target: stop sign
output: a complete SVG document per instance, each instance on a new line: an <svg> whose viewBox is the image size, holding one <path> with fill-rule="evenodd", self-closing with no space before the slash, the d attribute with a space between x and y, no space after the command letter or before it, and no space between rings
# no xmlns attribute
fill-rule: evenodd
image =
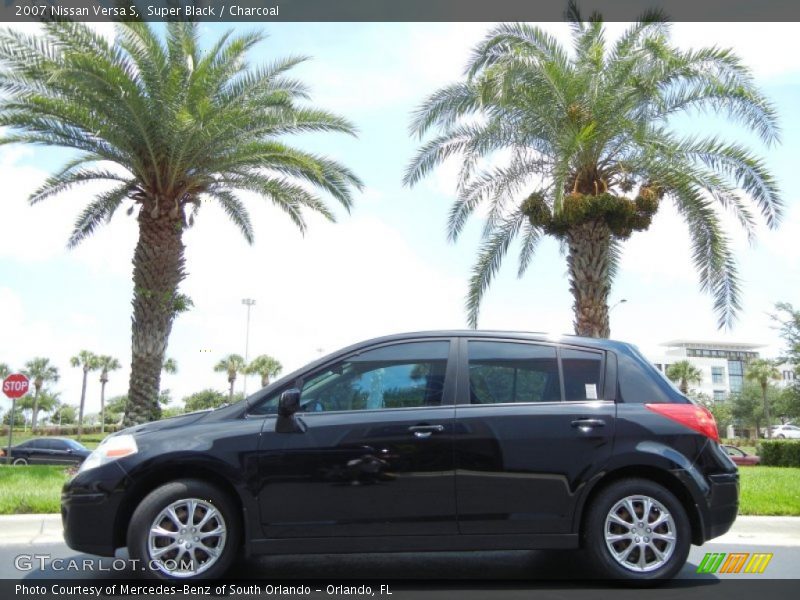
<svg viewBox="0 0 800 600"><path fill-rule="evenodd" d="M3 393L8 397L12 399L20 398L27 393L29 386L29 381L28 377L20 373L8 375L3 382Z"/></svg>

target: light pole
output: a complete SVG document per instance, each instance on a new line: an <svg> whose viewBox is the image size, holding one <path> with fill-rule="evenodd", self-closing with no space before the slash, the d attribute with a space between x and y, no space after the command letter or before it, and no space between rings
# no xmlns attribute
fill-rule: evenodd
<svg viewBox="0 0 800 600"><path fill-rule="evenodd" d="M247 307L247 316L246 335L245 352L244 359L246 368L248 364L249 342L250 315L251 307L255 305L255 299L244 298L241 303ZM247 375L243 373L243 393L246 398L247 380Z"/></svg>
<svg viewBox="0 0 800 600"><path fill-rule="evenodd" d="M623 298L617 302L609 308L609 313L615 308L621 304L626 303L627 301L627 299Z"/></svg>

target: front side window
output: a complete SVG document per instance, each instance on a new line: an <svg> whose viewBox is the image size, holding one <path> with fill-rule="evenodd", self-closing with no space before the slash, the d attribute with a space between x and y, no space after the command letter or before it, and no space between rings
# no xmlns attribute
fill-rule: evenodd
<svg viewBox="0 0 800 600"><path fill-rule="evenodd" d="M441 405L449 347L449 341L432 341L428 342L412 342L380 347L357 354L313 374L302 382L300 403L302 412L321 412L407 408ZM251 411L256 414L268 414L277 412L277 401L281 393L277 393Z"/></svg>
<svg viewBox="0 0 800 600"><path fill-rule="evenodd" d="M471 404L487 404L560 401L561 397L556 352L554 347L519 343L470 341L468 347L470 392Z"/></svg>

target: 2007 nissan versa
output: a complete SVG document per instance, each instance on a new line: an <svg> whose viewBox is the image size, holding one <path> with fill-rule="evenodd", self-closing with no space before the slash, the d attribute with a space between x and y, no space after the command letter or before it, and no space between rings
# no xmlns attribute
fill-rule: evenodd
<svg viewBox="0 0 800 600"><path fill-rule="evenodd" d="M735 520L738 504L738 470L720 446L714 417L681 394L632 345L606 340L503 332L443 331L389 336L348 347L287 376L235 405L141 425L110 436L92 453L62 491L62 514L67 545L76 550L107 556L127 545L130 556L152 566L152 575L162 578L213 578L222 575L239 556L257 554L460 550L585 548L600 575L616 579L657 580L672 577L684 564L690 547L725 533Z"/></svg>

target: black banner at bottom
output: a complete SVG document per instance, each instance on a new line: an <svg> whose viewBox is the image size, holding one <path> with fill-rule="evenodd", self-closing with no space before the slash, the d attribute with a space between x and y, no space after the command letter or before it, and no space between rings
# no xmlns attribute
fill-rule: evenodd
<svg viewBox="0 0 800 600"><path fill-rule="evenodd" d="M457 598L461 600L555 598L562 600L612 597L616 600L638 599L646 595L648 600L693 600L751 600L755 597L773 600L796 598L799 580L782 580L756 579L738 580L709 578L697 581L671 580L656 588L633 587L624 582L604 581L563 581L531 582L402 580L392 581L296 581L232 580L185 582L163 582L148 580L103 580L83 581L75 579L53 580L38 579L0 580L0 595L1 599L60 600L87 599L114 600L172 598L178 600L247 599L338 599L365 600L369 598L383 598L388 600L440 599Z"/></svg>

